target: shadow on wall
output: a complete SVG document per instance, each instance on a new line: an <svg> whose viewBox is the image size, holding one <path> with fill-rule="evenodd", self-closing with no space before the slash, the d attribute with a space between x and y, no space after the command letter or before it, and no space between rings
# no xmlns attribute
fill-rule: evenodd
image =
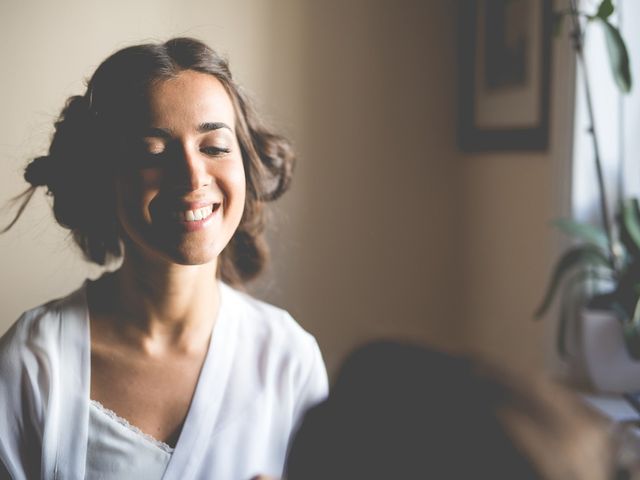
<svg viewBox="0 0 640 480"><path fill-rule="evenodd" d="M349 350L366 339L382 336L409 337L448 346L457 344L460 327L460 301L463 285L457 264L458 192L456 186L457 152L455 146L455 2L405 1L395 5L383 0L333 1L322 2L307 1L299 12L304 40L302 46L280 45L275 51L295 51L302 87L297 140L300 157L293 189L280 207L289 218L274 235L274 271L288 297L282 301L304 325L317 335L331 372ZM274 19L276 33L290 19Z"/></svg>

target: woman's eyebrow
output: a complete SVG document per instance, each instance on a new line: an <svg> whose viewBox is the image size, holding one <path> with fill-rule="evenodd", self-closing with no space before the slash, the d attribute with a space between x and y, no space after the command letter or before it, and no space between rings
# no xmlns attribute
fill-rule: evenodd
<svg viewBox="0 0 640 480"><path fill-rule="evenodd" d="M142 137L156 137L165 139L169 139L173 136L171 130L164 129L156 127L152 127L142 130Z"/></svg>
<svg viewBox="0 0 640 480"><path fill-rule="evenodd" d="M231 131L232 131L231 127L225 123L223 122L206 122L201 124L200 124L197 129L199 133L204 133L215 130L223 128L225 128Z"/></svg>
<svg viewBox="0 0 640 480"><path fill-rule="evenodd" d="M145 137L156 137L165 139L169 139L173 136L173 132L171 129L167 129L156 127L151 127L144 130L143 135ZM233 132L232 128L224 122L205 122L198 125L197 130L198 133L205 133L223 128L227 129Z"/></svg>

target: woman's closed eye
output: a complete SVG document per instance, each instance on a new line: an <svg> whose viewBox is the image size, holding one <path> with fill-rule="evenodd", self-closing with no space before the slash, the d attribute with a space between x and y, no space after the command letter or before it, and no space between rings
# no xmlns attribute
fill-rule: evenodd
<svg viewBox="0 0 640 480"><path fill-rule="evenodd" d="M131 167L148 168L158 166L160 162L164 162L168 152L168 146L163 142L152 142L145 139L141 140L131 140L126 147L125 159L129 159L125 162Z"/></svg>
<svg viewBox="0 0 640 480"><path fill-rule="evenodd" d="M144 144L137 150L136 157L136 163L143 168L150 168L159 166L168 162L182 154L179 148L174 148L170 145L164 144L158 144L154 145ZM221 145L206 145L199 147L199 151L203 154L209 157L219 157L231 153L231 148Z"/></svg>
<svg viewBox="0 0 640 480"><path fill-rule="evenodd" d="M145 137L141 138L133 138L128 142L130 150L138 154L145 155L156 155L164 153L169 147L168 142L163 139L150 137Z"/></svg>
<svg viewBox="0 0 640 480"><path fill-rule="evenodd" d="M230 153L231 149L227 147L221 146L204 146L200 148L200 151L205 154L211 156L219 156Z"/></svg>
<svg viewBox="0 0 640 480"><path fill-rule="evenodd" d="M146 147L139 150L135 156L136 163L138 167L145 168L149 168L156 167L160 165L165 162L168 155L167 148L146 148Z"/></svg>

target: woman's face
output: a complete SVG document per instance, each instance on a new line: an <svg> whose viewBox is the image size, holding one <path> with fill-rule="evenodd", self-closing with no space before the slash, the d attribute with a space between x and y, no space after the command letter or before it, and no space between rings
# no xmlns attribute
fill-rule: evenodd
<svg viewBox="0 0 640 480"><path fill-rule="evenodd" d="M235 131L235 115L231 100L222 84L212 75L186 70L174 78L157 82L151 87L148 97L148 110L141 128L127 144L128 153L123 167L116 180L117 213L127 248L134 248L146 256L161 257L171 262L184 265L198 265L214 261L232 237L242 217L245 198L245 177L241 153Z"/></svg>

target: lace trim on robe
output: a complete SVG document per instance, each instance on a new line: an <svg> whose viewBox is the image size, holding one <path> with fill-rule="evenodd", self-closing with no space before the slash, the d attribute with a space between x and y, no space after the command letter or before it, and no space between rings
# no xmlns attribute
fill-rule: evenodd
<svg viewBox="0 0 640 480"><path fill-rule="evenodd" d="M173 454L174 448L150 435L144 432L137 427L131 424L125 419L121 417L113 411L104 406L98 401L91 399L90 402L94 406L100 411L111 419L153 444L168 454Z"/></svg>

